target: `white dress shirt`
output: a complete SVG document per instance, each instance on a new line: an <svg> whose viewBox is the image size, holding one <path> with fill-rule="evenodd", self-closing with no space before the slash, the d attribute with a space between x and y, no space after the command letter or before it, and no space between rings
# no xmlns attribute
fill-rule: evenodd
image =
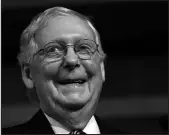
<svg viewBox="0 0 169 135"><path fill-rule="evenodd" d="M68 134L71 132L69 131L62 125L57 121L50 117L46 114L44 113L49 122L50 123L53 130L55 134ZM94 116L92 116L85 128L84 127L83 132L85 132L87 134L100 134L100 131L97 123Z"/></svg>

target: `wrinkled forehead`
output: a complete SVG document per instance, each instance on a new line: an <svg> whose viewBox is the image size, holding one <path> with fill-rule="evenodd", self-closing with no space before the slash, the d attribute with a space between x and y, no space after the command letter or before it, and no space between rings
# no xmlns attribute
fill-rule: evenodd
<svg viewBox="0 0 169 135"><path fill-rule="evenodd" d="M82 39L86 39L95 40L95 36L92 29L91 28L86 21L83 20L78 17L74 16L58 16L60 17L55 17L49 20L48 21L46 25L42 28L37 31L35 35L35 39L38 44L42 46L48 43L49 42L57 40L64 40L65 42L72 43L78 40Z"/></svg>

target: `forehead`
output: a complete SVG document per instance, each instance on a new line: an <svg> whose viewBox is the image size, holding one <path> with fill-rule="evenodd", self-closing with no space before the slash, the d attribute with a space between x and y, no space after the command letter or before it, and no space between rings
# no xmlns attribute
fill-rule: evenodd
<svg viewBox="0 0 169 135"><path fill-rule="evenodd" d="M46 26L38 31L37 32L35 36L36 42L38 42L39 45L44 45L49 42L56 40L63 40L66 42L75 42L75 40L86 39L90 39L94 40L94 35L92 30L88 24L86 22L79 18L74 16L59 16L61 17L56 17L52 19L49 20Z"/></svg>

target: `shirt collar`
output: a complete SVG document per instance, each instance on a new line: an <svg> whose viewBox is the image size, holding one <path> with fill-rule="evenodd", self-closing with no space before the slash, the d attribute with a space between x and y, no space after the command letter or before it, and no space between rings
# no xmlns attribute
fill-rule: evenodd
<svg viewBox="0 0 169 135"><path fill-rule="evenodd" d="M62 125L57 121L50 117L46 114L44 112L44 114L48 120L51 125L52 128L55 134L69 134L70 131L69 131ZM97 123L94 116L92 116L85 128L84 127L83 132L85 132L87 134L100 134L100 131Z"/></svg>

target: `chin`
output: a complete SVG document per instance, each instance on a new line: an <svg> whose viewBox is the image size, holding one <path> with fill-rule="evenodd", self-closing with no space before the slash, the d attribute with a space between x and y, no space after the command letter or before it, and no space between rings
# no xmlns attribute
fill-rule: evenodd
<svg viewBox="0 0 169 135"><path fill-rule="evenodd" d="M90 95L86 95L86 96L80 98L72 96L67 98L65 104L65 106L66 104L68 108L72 107L73 108L81 108L85 106L90 100L91 95L90 97Z"/></svg>

